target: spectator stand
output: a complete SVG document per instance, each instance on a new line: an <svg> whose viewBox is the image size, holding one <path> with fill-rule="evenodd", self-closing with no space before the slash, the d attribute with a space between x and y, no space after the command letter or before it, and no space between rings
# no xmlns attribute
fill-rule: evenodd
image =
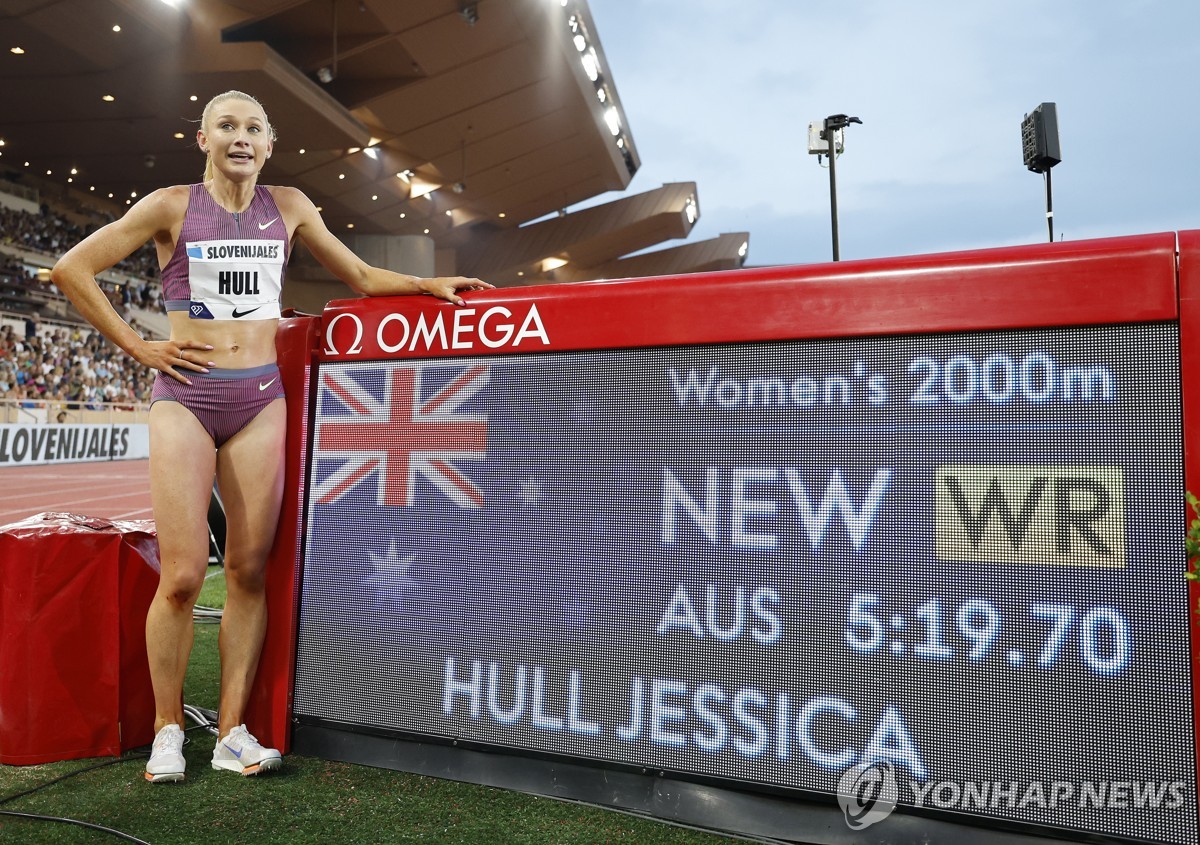
<svg viewBox="0 0 1200 845"><path fill-rule="evenodd" d="M75 201L74 208L50 207L36 189L0 178L0 423L89 423L146 422L153 374L106 341L88 323L50 281L50 270L63 251L113 218ZM169 336L169 324L161 309L161 289L157 280L157 256L151 243L96 280L119 314L144 335L161 339Z"/></svg>

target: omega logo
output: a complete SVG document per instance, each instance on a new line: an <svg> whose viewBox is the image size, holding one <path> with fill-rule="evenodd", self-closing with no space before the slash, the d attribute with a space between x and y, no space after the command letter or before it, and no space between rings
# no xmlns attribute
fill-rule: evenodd
<svg viewBox="0 0 1200 845"><path fill-rule="evenodd" d="M431 351L470 350L480 346L490 349L515 348L535 342L545 347L551 344L536 304L531 303L523 314L516 314L506 306L498 305L482 310L464 307L412 316L396 312L388 313L380 319L373 333L376 347L384 353ZM363 350L363 339L367 329L358 314L344 312L333 317L326 326L324 354L332 356L359 355ZM335 326L344 319L351 321L354 327L353 338L343 352L335 343Z"/></svg>

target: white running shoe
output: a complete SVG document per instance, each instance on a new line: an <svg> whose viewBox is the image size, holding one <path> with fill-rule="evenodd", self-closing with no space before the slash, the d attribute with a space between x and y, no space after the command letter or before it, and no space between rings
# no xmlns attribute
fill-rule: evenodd
<svg viewBox="0 0 1200 845"><path fill-rule="evenodd" d="M182 753L185 737L184 732L178 724L172 723L166 725L158 731L153 741L151 755L146 765L145 778L151 783L183 781L185 776L185 760Z"/></svg>
<svg viewBox="0 0 1200 845"><path fill-rule="evenodd" d="M246 776L250 776L278 769L282 766L282 757L277 749L263 747L254 736L249 733L244 725L239 725L231 730L224 738L219 739L214 749L211 768L230 770Z"/></svg>

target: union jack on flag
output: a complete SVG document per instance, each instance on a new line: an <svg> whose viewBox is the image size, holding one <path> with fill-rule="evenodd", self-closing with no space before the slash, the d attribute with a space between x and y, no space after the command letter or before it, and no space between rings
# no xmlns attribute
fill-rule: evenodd
<svg viewBox="0 0 1200 845"><path fill-rule="evenodd" d="M316 504L332 504L374 475L377 501L380 506L405 507L413 505L417 476L423 477L462 508L480 508L485 504L481 490L453 464L457 461L485 459L487 451L487 416L459 414L455 411L489 382L490 372L487 365L471 365L427 397L422 397L422 377L425 367L385 364L370 366L321 368L313 461L342 461L341 466L315 485L313 493ZM446 371L445 365L427 369Z"/></svg>

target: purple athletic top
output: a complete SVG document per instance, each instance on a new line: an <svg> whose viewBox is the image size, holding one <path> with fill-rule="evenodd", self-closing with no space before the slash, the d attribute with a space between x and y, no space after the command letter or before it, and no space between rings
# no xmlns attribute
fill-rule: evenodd
<svg viewBox="0 0 1200 845"><path fill-rule="evenodd" d="M231 213L218 205L202 184L190 185L189 203L174 253L160 275L167 311L187 310L193 319L237 319L252 320L275 319L280 316L279 297L288 256L287 227L268 188L256 185L251 205L242 213Z"/></svg>

